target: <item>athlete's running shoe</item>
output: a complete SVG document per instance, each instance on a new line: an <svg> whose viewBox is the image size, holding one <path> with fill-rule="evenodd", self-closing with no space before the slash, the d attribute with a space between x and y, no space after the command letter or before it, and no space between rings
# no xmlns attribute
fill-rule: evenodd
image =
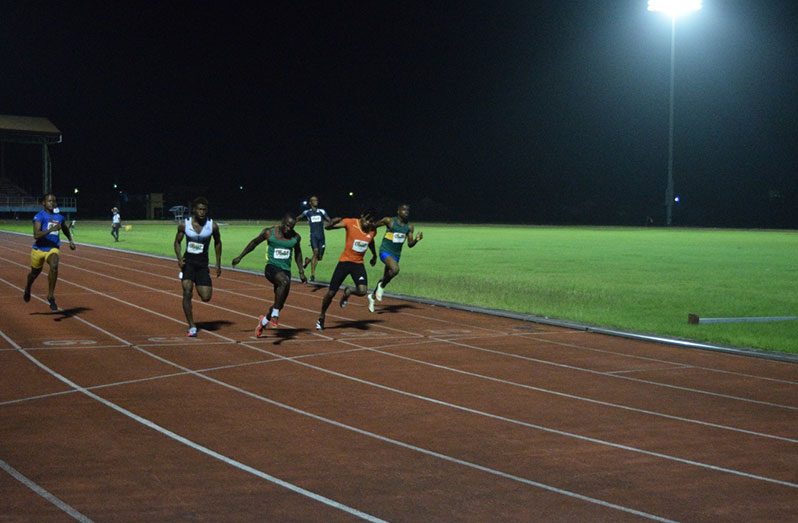
<svg viewBox="0 0 798 523"><path fill-rule="evenodd" d="M257 338L260 338L264 329L264 319L266 319L266 315L260 315L258 319L258 323L255 332Z"/></svg>
<svg viewBox="0 0 798 523"><path fill-rule="evenodd" d="M376 300L381 302L383 298L383 294L384 290L382 286L382 281L379 281L376 288L375 293Z"/></svg>
<svg viewBox="0 0 798 523"><path fill-rule="evenodd" d="M316 322L316 329L320 331L324 330L324 320L323 318L319 318Z"/></svg>
<svg viewBox="0 0 798 523"><path fill-rule="evenodd" d="M368 295L367 293L368 305L368 309L371 313L375 312L375 300L371 293L369 293Z"/></svg>
<svg viewBox="0 0 798 523"><path fill-rule="evenodd" d="M348 304L348 297L345 292L344 293L339 303L339 304L341 308L345 308Z"/></svg>
<svg viewBox="0 0 798 523"><path fill-rule="evenodd" d="M197 333L198 331L197 327L190 327L187 333L186 334L187 337L197 337Z"/></svg>
<svg viewBox="0 0 798 523"><path fill-rule="evenodd" d="M56 303L54 298L48 298L49 308L53 311L57 311L58 309L58 307Z"/></svg>
<svg viewBox="0 0 798 523"><path fill-rule="evenodd" d="M25 303L30 302L31 296L31 289L26 287L23 294L23 299Z"/></svg>

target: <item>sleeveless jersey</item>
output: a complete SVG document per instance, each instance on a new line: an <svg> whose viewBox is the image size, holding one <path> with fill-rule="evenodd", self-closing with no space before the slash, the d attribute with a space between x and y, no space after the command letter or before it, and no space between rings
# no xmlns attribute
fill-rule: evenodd
<svg viewBox="0 0 798 523"><path fill-rule="evenodd" d="M272 265L280 269L290 273L291 267L291 260L294 248L297 244L300 237L296 235L292 238L288 239L284 238L276 238L277 226L273 226L271 230L271 234L267 241L268 246L267 259L267 264Z"/></svg>
<svg viewBox="0 0 798 523"><path fill-rule="evenodd" d="M213 231L213 220L208 218L201 231L197 233L192 224L192 218L185 219L185 234L187 242L186 250L184 255L186 262L191 262L200 265L208 266L208 250Z"/></svg>
<svg viewBox="0 0 798 523"><path fill-rule="evenodd" d="M401 253L402 247L405 241L410 228L409 223L402 223L398 217L394 217L391 221L391 225L387 227L380 247L380 251L389 253L398 257Z"/></svg>
<svg viewBox="0 0 798 523"><path fill-rule="evenodd" d="M324 236L324 231L325 219L329 219L329 218L325 210L320 208L312 209L312 208L306 210L302 213L308 221L310 228L311 235L317 235Z"/></svg>

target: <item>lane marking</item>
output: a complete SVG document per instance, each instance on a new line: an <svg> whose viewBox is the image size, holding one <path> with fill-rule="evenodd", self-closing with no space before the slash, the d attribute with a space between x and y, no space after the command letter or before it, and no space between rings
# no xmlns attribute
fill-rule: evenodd
<svg viewBox="0 0 798 523"><path fill-rule="evenodd" d="M98 395L63 376L34 357L18 345L1 330L0 335L10 343L16 346L19 352L40 368L68 386L109 408L139 423L195 450L238 469L304 496L367 521L376 522L383 522L385 521L365 512L353 508L288 482L203 446L130 411Z"/></svg>
<svg viewBox="0 0 798 523"><path fill-rule="evenodd" d="M386 390L390 390L394 392L439 404L485 416L503 420L510 423L514 423L575 438L582 439L596 443L612 446L625 450L647 454L684 463L751 478L793 487L798 486L791 483L734 470L675 457L617 444L600 440L585 437L581 435L568 433L526 423L521 421L485 413L464 407L417 395L364 380L332 371L302 362L296 361L292 361L294 363L358 382ZM282 356L254 347L250 347L256 350L279 357L283 357ZM462 344L445 340L437 340L443 343L451 343L456 345L469 346ZM103 293L86 288L92 292L103 295ZM358 346L344 340L340 342L351 344L357 347ZM147 311L161 316L165 316L151 311ZM248 344L242 343L243 346L249 346ZM77 319L86 322L82 318ZM179 322L179 320L173 319L171 320ZM111 299L115 298L105 295ZM472 347L479 350L483 349ZM132 306L136 305L128 304Z"/></svg>
<svg viewBox="0 0 798 523"><path fill-rule="evenodd" d="M22 474L0 458L0 469L4 470L8 474L19 482L26 486L32 491L76 520L83 523L92 523L92 520L39 485Z"/></svg>

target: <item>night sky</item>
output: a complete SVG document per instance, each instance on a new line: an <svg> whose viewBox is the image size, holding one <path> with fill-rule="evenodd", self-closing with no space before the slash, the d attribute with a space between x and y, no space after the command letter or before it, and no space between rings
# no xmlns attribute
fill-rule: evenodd
<svg viewBox="0 0 798 523"><path fill-rule="evenodd" d="M255 7L249 2L58 2L18 0L0 3L0 114L48 117L63 133L63 143L52 147L54 188L61 196L80 188L79 213L107 215L117 182L129 197L127 217L137 213L136 194L166 192L169 205L203 193L217 216L276 217L313 193L334 216L370 204L387 214L402 200L412 203L414 220L643 225L649 216L662 225L667 174L670 53L670 19L647 11L645 0L454 2L265 2ZM681 202L674 207L674 225L769 227L798 227L798 1L704 0L704 9L678 20L676 32L674 179ZM6 145L6 176L37 193L40 188L41 164L36 148Z"/></svg>

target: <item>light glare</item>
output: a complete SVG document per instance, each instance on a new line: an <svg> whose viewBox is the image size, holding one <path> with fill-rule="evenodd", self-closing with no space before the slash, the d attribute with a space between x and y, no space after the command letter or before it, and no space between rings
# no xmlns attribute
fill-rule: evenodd
<svg viewBox="0 0 798 523"><path fill-rule="evenodd" d="M648 11L662 12L674 18L680 15L699 10L702 8L702 0L648 0Z"/></svg>

